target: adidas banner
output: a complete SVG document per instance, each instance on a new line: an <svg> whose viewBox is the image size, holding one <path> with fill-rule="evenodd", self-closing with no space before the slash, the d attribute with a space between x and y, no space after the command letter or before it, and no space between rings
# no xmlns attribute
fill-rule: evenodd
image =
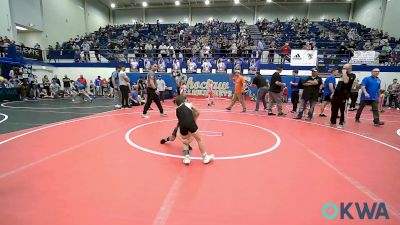
<svg viewBox="0 0 400 225"><path fill-rule="evenodd" d="M316 66L317 64L317 50L302 50L294 49L292 50L291 51L291 58L290 65L293 66Z"/></svg>

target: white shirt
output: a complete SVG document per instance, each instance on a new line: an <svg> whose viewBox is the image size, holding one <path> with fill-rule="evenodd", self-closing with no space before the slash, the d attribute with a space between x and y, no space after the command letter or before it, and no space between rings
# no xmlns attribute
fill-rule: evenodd
<svg viewBox="0 0 400 225"><path fill-rule="evenodd" d="M127 76L125 72L121 71L120 73L119 71L119 84L122 85L129 86L129 83L127 81L126 82L124 78L128 77Z"/></svg>
<svg viewBox="0 0 400 225"><path fill-rule="evenodd" d="M157 91L165 91L166 85L164 81L165 80L159 79L156 80L157 86Z"/></svg>

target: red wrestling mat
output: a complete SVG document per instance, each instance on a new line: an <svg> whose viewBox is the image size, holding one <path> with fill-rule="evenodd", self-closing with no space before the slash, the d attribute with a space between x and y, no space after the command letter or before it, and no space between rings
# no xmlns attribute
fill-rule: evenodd
<svg viewBox="0 0 400 225"><path fill-rule="evenodd" d="M171 101L164 106L169 117L161 118L154 104L150 119L141 119L141 107L130 110L119 110L43 126L0 136L0 225L19 224L95 225L152 224L219 224L237 225L242 224L399 224L400 198L398 193L400 189L399 173L400 169L400 137L395 133L399 128L400 114L394 110L382 113L382 120L387 121L386 125L378 128L372 125L371 112L366 107L361 124L354 124L354 112L350 112L345 131L323 125L329 120L315 117L312 123L292 120L290 114L286 118L268 117L265 112L253 113L254 103L248 102L248 113L241 113L239 104L230 112L225 111L228 101L222 99L216 101L216 107L207 107L207 101L195 98L194 105L201 109L199 126L208 152L216 155L217 159L209 165L203 165L200 160L193 160L190 166L184 166L180 158L182 148L178 140L163 145L159 144L160 139L169 135L176 124L175 115ZM340 219L340 212L336 218L329 220L322 215L322 206L330 201L339 206L341 202L365 203L384 202L390 219L360 219L354 204L349 210L354 220L348 218ZM193 156L199 156L197 145L193 143ZM319 113L317 106L314 113Z"/></svg>

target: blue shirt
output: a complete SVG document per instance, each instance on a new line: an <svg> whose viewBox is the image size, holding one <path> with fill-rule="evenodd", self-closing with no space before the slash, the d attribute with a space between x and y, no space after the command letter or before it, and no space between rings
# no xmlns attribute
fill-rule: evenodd
<svg viewBox="0 0 400 225"><path fill-rule="evenodd" d="M337 88L336 87L336 83L335 76L333 75L331 75L325 80L324 85L324 96L327 96L332 94L331 89L330 91L329 84L332 83L333 85L333 89Z"/></svg>
<svg viewBox="0 0 400 225"><path fill-rule="evenodd" d="M138 99L138 93L136 91L132 91L131 95L133 100L137 101Z"/></svg>
<svg viewBox="0 0 400 225"><path fill-rule="evenodd" d="M119 84L119 72L118 71L114 71L112 74L112 77L116 78L115 79L115 84L118 88Z"/></svg>
<svg viewBox="0 0 400 225"><path fill-rule="evenodd" d="M299 87L300 81L301 80L299 76L293 76L291 81L294 83L296 83L299 85L295 86L291 85L291 91L299 91Z"/></svg>
<svg viewBox="0 0 400 225"><path fill-rule="evenodd" d="M361 100L378 100L379 96L379 92L381 84L381 82L379 78L376 78L372 76L370 76L364 78L361 83L362 86L365 86L366 92L371 96L368 98L366 97L364 93L363 91L361 95Z"/></svg>
<svg viewBox="0 0 400 225"><path fill-rule="evenodd" d="M100 86L101 80L102 79L96 79L95 82L95 86L98 86L96 87Z"/></svg>

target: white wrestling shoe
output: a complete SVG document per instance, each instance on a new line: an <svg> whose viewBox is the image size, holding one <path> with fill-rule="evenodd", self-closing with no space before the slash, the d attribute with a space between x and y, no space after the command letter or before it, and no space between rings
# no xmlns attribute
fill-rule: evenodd
<svg viewBox="0 0 400 225"><path fill-rule="evenodd" d="M214 159L214 155L212 154L208 155L210 154L206 154L204 155L203 156L203 162L204 164L208 164L210 162Z"/></svg>
<svg viewBox="0 0 400 225"><path fill-rule="evenodd" d="M191 159L190 155L186 155L183 160L183 162L185 165L189 165L191 161Z"/></svg>

